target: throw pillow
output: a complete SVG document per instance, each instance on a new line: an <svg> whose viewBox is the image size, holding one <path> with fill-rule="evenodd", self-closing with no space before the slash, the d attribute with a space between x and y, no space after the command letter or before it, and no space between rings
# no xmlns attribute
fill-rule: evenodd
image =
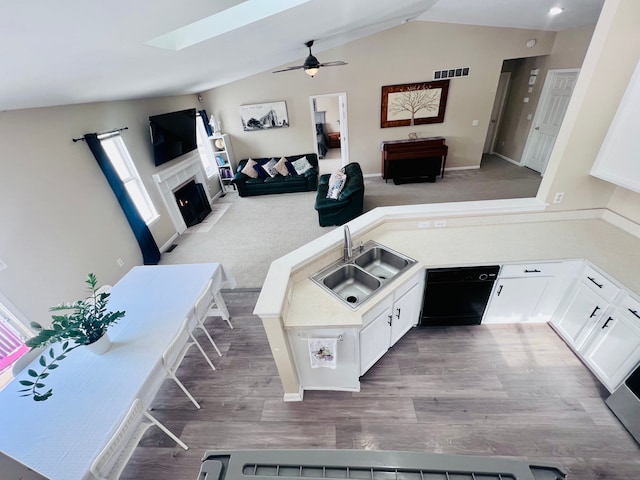
<svg viewBox="0 0 640 480"><path fill-rule="evenodd" d="M340 194L346 183L347 176L343 171L339 170L331 174L329 181L329 185L327 193L326 198L335 199L337 200Z"/></svg>
<svg viewBox="0 0 640 480"><path fill-rule="evenodd" d="M290 175L298 175L296 170L292 163L288 160L287 159L286 166Z"/></svg>
<svg viewBox="0 0 640 480"><path fill-rule="evenodd" d="M256 170L254 168L257 164L257 162L250 158L246 161L246 165L242 168L241 173L243 173L252 178L258 178L258 174Z"/></svg>
<svg viewBox="0 0 640 480"><path fill-rule="evenodd" d="M279 161L275 164L275 168L278 173L283 176L287 176L290 174L289 170L286 165L288 162L286 158L287 157L281 157Z"/></svg>
<svg viewBox="0 0 640 480"><path fill-rule="evenodd" d="M276 159L272 159L265 163L262 167L267 174L272 178L278 175L279 172L277 171L275 167L277 163Z"/></svg>
<svg viewBox="0 0 640 480"><path fill-rule="evenodd" d="M312 168L313 168L311 164L309 162L306 157L301 157L301 158L295 161L291 162L295 169L298 175L302 175L307 171Z"/></svg>
<svg viewBox="0 0 640 480"><path fill-rule="evenodd" d="M258 178L264 179L269 177L269 175L263 167L270 160L264 159L263 159L256 161L257 164L253 167L257 174L258 174Z"/></svg>

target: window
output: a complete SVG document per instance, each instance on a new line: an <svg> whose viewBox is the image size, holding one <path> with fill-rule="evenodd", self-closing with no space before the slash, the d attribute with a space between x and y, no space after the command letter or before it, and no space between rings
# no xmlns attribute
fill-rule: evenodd
<svg viewBox="0 0 640 480"><path fill-rule="evenodd" d="M197 146L203 167L208 178L211 178L216 173L214 152L206 130L204 124L208 120L203 118L198 113L196 121L196 126Z"/></svg>
<svg viewBox="0 0 640 480"><path fill-rule="evenodd" d="M2 303L0 298L0 373L7 369L19 358L30 349L23 344L30 335L27 331L6 306Z"/></svg>
<svg viewBox="0 0 640 480"><path fill-rule="evenodd" d="M139 213L148 226L160 217L151 201L125 145L120 134L116 133L99 136L99 139L112 164L125 187L131 199L134 203Z"/></svg>

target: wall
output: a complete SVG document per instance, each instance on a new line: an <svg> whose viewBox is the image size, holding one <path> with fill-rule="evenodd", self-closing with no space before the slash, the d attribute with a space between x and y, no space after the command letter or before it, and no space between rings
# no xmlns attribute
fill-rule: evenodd
<svg viewBox="0 0 640 480"><path fill-rule="evenodd" d="M640 55L640 3L635 0L607 0L604 5L580 74L537 197L549 203L552 210L565 210L607 207L638 222L640 218L637 207L640 195L620 191L613 185L588 175ZM566 192L562 204L551 204L552 198L556 192Z"/></svg>
<svg viewBox="0 0 640 480"><path fill-rule="evenodd" d="M595 25L587 25L557 33L551 55L545 56L507 60L503 66L503 71L512 73L510 82L509 95L505 109L500 131L496 143L496 152L516 162L521 162L523 153L532 125L532 120L527 119L528 114L534 118L542 90L548 71L552 69L563 69L580 68L589 45ZM539 69L535 85L528 85L531 69ZM523 102L524 97L530 98L528 103ZM532 92L527 91L531 88Z"/></svg>
<svg viewBox="0 0 640 480"><path fill-rule="evenodd" d="M496 142L495 151L507 158L519 163L521 159L525 143L529 133L531 121L527 119L527 115L534 115L541 88L543 77L538 76L535 86L528 85L531 70L539 67L542 57L533 57L505 61L503 72L511 72L508 94L500 129ZM530 98L528 104L523 101L524 97ZM532 93L528 92L528 88L532 88Z"/></svg>
<svg viewBox="0 0 640 480"><path fill-rule="evenodd" d="M126 126L123 138L161 218L150 228L159 246L168 241L175 232L151 175L155 172L148 130L148 116L197 106L196 96L185 96L131 101L113 102L0 112L0 154L2 173L0 177L0 218L3 224L0 239L0 257L9 267L0 272L0 290L25 318L47 324L50 319L48 307L66 301L71 301L85 296L84 281L88 272L94 272L101 283L113 284L132 267L143 263L140 249L116 199L85 142L72 143L72 138L80 137L85 133L103 131ZM125 263L121 268L115 263L121 257Z"/></svg>
<svg viewBox="0 0 640 480"><path fill-rule="evenodd" d="M347 97L350 160L360 162L366 174L380 173L380 141L406 138L411 131L425 137L439 135L446 137L449 146L448 167L474 167L479 165L503 59L550 54L556 33L522 30L421 22L409 22L401 26L348 44L341 47L315 54L322 61L345 60L348 66L324 68L312 79L300 71L275 74L266 72L203 93L206 108L222 118L226 132L233 136L234 148L238 158L288 155L313 151L314 137L309 110L309 96L346 91ZM451 80L444 123L410 127L380 128L381 86L432 80L434 70L469 65L472 75ZM238 113L238 105L285 99L290 121L290 128L266 131L243 132ZM529 38L538 38L535 48L527 48L525 44ZM474 119L480 120L477 127L471 126Z"/></svg>

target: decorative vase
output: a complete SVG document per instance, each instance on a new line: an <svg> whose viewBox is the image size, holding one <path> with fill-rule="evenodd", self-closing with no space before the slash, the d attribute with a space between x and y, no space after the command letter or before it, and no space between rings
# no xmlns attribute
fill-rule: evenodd
<svg viewBox="0 0 640 480"><path fill-rule="evenodd" d="M110 338L106 332L101 338L94 342L86 345L86 348L94 354L99 355L106 353L110 349L112 345Z"/></svg>

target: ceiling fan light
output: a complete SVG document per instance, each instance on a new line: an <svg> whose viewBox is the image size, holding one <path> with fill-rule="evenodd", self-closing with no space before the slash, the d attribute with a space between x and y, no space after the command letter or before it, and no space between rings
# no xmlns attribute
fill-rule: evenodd
<svg viewBox="0 0 640 480"><path fill-rule="evenodd" d="M305 68L305 73L311 77L315 76L318 73L319 69L318 67L308 67L310 68Z"/></svg>

